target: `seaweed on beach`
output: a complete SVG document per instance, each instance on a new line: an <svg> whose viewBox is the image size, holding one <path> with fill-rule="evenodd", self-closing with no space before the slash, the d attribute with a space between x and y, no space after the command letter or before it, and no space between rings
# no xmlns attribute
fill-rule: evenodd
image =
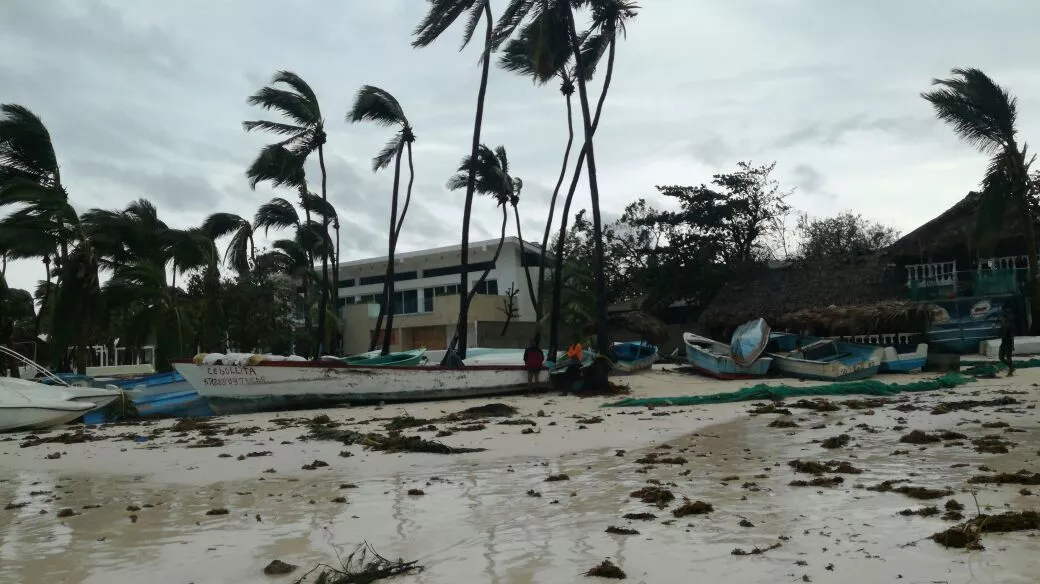
<svg viewBox="0 0 1040 584"><path fill-rule="evenodd" d="M774 420L768 424L769 427L784 428L796 428L800 425L791 420L778 419Z"/></svg>
<svg viewBox="0 0 1040 584"><path fill-rule="evenodd" d="M503 417L511 417L519 412L518 408L502 403L492 403L484 405L469 408L447 415L442 419L453 422L486 418Z"/></svg>
<svg viewBox="0 0 1040 584"><path fill-rule="evenodd" d="M830 412L839 411L841 408L836 404L826 399L816 399L812 400L802 399L788 406L794 408L807 409L819 412Z"/></svg>
<svg viewBox="0 0 1040 584"><path fill-rule="evenodd" d="M760 548L756 546L750 551L746 551L740 548L736 548L731 551L731 555L737 556L760 555L768 551L778 549L782 544L778 542L764 548Z"/></svg>
<svg viewBox="0 0 1040 584"><path fill-rule="evenodd" d="M390 453L405 452L414 452L440 454L454 454L480 452L487 450L482 448L469 448L451 447L439 442L424 439L419 436L408 436L398 433L391 433L387 435L375 433L362 433L350 430L333 429L326 426L312 426L308 434L303 439L337 441L347 445L359 444L368 449Z"/></svg>
<svg viewBox="0 0 1040 584"><path fill-rule="evenodd" d="M642 512L640 513L630 513L623 515L623 518L627 520L650 521L654 520L658 517L652 513Z"/></svg>
<svg viewBox="0 0 1040 584"><path fill-rule="evenodd" d="M912 498L926 500L939 498L952 495L954 491L947 489L933 489L924 487L904 485L899 487L894 487L895 484L908 481L902 480L887 480L875 486L867 487L867 490L878 492L893 492L902 494Z"/></svg>
<svg viewBox="0 0 1040 584"><path fill-rule="evenodd" d="M99 436L88 433L81 430L77 430L73 432L67 432L53 436L42 437L30 434L26 438L24 442L20 443L20 448L34 447L43 444L75 444L103 440L104 436Z"/></svg>
<svg viewBox="0 0 1040 584"><path fill-rule="evenodd" d="M691 515L699 515L711 513L714 511L713 505L699 500L695 501L691 501L688 499L684 499L683 505L673 510L672 513L674 517L679 518Z"/></svg>
<svg viewBox="0 0 1040 584"><path fill-rule="evenodd" d="M822 448L833 449L841 448L848 445L851 440L850 436L846 434L840 434L840 435L825 439L821 443Z"/></svg>
<svg viewBox="0 0 1040 584"><path fill-rule="evenodd" d="M640 533L638 530L627 528L612 526L608 526L604 532L611 534L624 535L639 535Z"/></svg>
<svg viewBox="0 0 1040 584"><path fill-rule="evenodd" d="M399 432L403 430L418 427L426 426L430 424L431 420L420 418L416 418L409 415L405 415L392 418L384 426L388 432Z"/></svg>
<svg viewBox="0 0 1040 584"><path fill-rule="evenodd" d="M650 453L645 456L636 460L635 463L648 465L657 464L668 464L683 465L688 463L687 459L681 456L667 457L662 457L657 453Z"/></svg>
<svg viewBox="0 0 1040 584"><path fill-rule="evenodd" d="M968 482L974 484L999 484L1040 485L1040 473L1031 473L1027 470L1023 469L1015 473L1001 473L994 475L977 475L970 478Z"/></svg>
<svg viewBox="0 0 1040 584"><path fill-rule="evenodd" d="M790 481L789 486L800 487L834 487L843 483L845 478L838 476L832 477L817 477L809 481L801 480Z"/></svg>
<svg viewBox="0 0 1040 584"><path fill-rule="evenodd" d="M930 506L917 509L907 509L901 510L898 514L902 516L912 516L931 517L940 514L940 510L934 506Z"/></svg>
<svg viewBox="0 0 1040 584"><path fill-rule="evenodd" d="M309 577L313 572L318 571L318 575L314 580L314 584L369 584L380 580L413 573L421 572L424 568L415 561L407 562L402 559L392 560L382 557L368 542L357 545L347 557L342 559L338 568L325 564L321 564L309 571L294 583L299 584Z"/></svg>
<svg viewBox="0 0 1040 584"><path fill-rule="evenodd" d="M777 406L784 404L770 403L772 404L760 405L749 411L749 413L754 415L771 414L792 415L791 410Z"/></svg>
<svg viewBox="0 0 1040 584"><path fill-rule="evenodd" d="M1033 511L1007 512L997 515L980 515L967 521L932 535L931 539L947 548L962 548L972 550L979 550L984 549L981 540L981 535L985 533L1002 533L1040 529L1040 513Z"/></svg>
<svg viewBox="0 0 1040 584"><path fill-rule="evenodd" d="M941 442L942 438L933 434L930 434L920 430L914 430L909 433L901 437L899 441L902 443L917 444L924 444Z"/></svg>
<svg viewBox="0 0 1040 584"><path fill-rule="evenodd" d="M1015 443L1004 439L997 435L986 435L977 439L971 441L974 446L977 453L1004 454L1009 453L1008 446L1014 447Z"/></svg>
<svg viewBox="0 0 1040 584"><path fill-rule="evenodd" d="M646 503L655 505L660 508L665 508L675 498L672 492L661 487L649 486L630 493L630 497L637 498Z"/></svg>
<svg viewBox="0 0 1040 584"><path fill-rule="evenodd" d="M584 575L588 577L597 577L611 579L624 579L627 577L624 571L614 564L609 559L605 559L603 562L587 571Z"/></svg>
<svg viewBox="0 0 1040 584"><path fill-rule="evenodd" d="M853 466L849 462L833 460L822 463L811 461L803 461L797 459L787 463L797 472L812 474L818 476L828 472L843 474L862 474L862 470Z"/></svg>
<svg viewBox="0 0 1040 584"><path fill-rule="evenodd" d="M934 415L939 415L961 410L973 409L977 407L996 407L1020 404L1018 400L1006 396L990 400L967 400L944 402L937 404L933 409L931 413Z"/></svg>

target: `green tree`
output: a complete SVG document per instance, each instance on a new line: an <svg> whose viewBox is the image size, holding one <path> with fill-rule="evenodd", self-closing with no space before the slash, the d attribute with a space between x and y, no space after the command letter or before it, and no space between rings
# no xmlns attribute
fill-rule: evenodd
<svg viewBox="0 0 1040 584"><path fill-rule="evenodd" d="M952 78L932 80L936 89L921 94L932 105L938 118L949 124L960 138L981 152L990 156L989 167L982 181L980 217L986 222L982 229L992 232L1001 230L1007 205L1011 205L1022 215L1029 265L1029 291L1034 327L1040 326L1040 288L1037 241L1035 229L1036 191L1030 178L1030 168L1033 158L1028 158L1026 143L1019 144L1017 122L1018 116L1017 99L1005 88L997 84L981 70L973 68L956 68L951 71Z"/></svg>
<svg viewBox="0 0 1040 584"><path fill-rule="evenodd" d="M469 44L482 18L485 22L485 32L481 58L481 77L478 91L474 125L469 160L476 160L481 143L481 131L493 42L494 22L489 0L430 0L429 10L414 32L413 47L420 48L429 46L436 40L465 13L467 18L460 50ZM458 322L459 338L459 356L464 359L467 347L468 321L468 280L469 234L472 206L476 183L476 168L467 169L466 192L463 213L460 258L461 267L460 280L460 310Z"/></svg>
<svg viewBox="0 0 1040 584"><path fill-rule="evenodd" d="M327 138L318 100L315 93L305 81L293 72L280 71L273 77L270 85L263 88L248 99L248 104L279 112L289 123L263 120L242 122L247 131L260 130L284 137L280 142L265 147L246 173L254 186L257 180L268 180L277 185L296 186L303 197L307 193L304 166L306 159L313 153L317 152L321 175L321 199L327 205L327 176L323 148ZM319 298L317 344L315 356L319 358L324 349L323 343L326 337L326 318L329 299L329 258L331 246L327 246L322 254L322 277ZM329 225L329 217L323 217L322 228L327 235ZM333 265L338 266L338 254L334 254Z"/></svg>
<svg viewBox="0 0 1040 584"><path fill-rule="evenodd" d="M846 211L834 217L824 218L813 218L803 214L798 218L797 230L800 241L799 256L806 259L813 259L855 256L875 253L889 246L899 239L899 230L865 218L861 214Z"/></svg>
<svg viewBox="0 0 1040 584"><path fill-rule="evenodd" d="M412 144L415 140L413 129L397 99L388 92L377 87L365 85L358 92L353 106L347 115L347 121L354 123L369 121L382 126L398 127L399 129L372 161L373 173L385 169L393 162L394 166L388 234L388 254L383 297L370 350L374 350L374 345L379 337L384 311L386 314L386 328L387 334L383 335L381 355L389 354L391 344L394 312L394 270L396 245L410 201L414 179L414 169L412 155ZM399 192L402 156L406 149L408 154L409 178L404 206L398 219Z"/></svg>

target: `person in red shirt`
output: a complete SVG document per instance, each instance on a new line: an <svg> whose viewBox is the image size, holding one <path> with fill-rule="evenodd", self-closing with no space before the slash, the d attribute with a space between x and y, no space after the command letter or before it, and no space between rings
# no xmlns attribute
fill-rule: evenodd
<svg viewBox="0 0 1040 584"><path fill-rule="evenodd" d="M524 365L527 371L527 378L529 386L537 383L539 376L544 365L544 354L540 348L539 337L536 335L531 344L525 350L523 356Z"/></svg>

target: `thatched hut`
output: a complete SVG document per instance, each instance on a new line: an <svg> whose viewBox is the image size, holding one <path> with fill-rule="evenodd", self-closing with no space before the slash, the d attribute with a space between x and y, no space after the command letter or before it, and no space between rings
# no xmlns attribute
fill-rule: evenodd
<svg viewBox="0 0 1040 584"><path fill-rule="evenodd" d="M727 338L736 326L754 318L763 317L777 330L791 329L819 334L857 334L881 332L870 329L882 321L894 327L912 322L901 323L893 317L895 309L906 297L904 280L900 269L881 254L852 258L794 262L779 268L756 267L735 278L726 285L701 315L701 324L719 338ZM905 330L890 332L915 332Z"/></svg>

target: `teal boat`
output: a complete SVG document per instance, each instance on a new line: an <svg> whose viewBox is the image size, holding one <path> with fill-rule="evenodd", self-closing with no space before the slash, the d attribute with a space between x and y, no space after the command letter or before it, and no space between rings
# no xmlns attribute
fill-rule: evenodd
<svg viewBox="0 0 1040 584"><path fill-rule="evenodd" d="M426 361L426 348L390 353L386 355L380 355L380 351L372 351L346 357L341 360L349 365L370 367L375 366L406 367L418 366Z"/></svg>

